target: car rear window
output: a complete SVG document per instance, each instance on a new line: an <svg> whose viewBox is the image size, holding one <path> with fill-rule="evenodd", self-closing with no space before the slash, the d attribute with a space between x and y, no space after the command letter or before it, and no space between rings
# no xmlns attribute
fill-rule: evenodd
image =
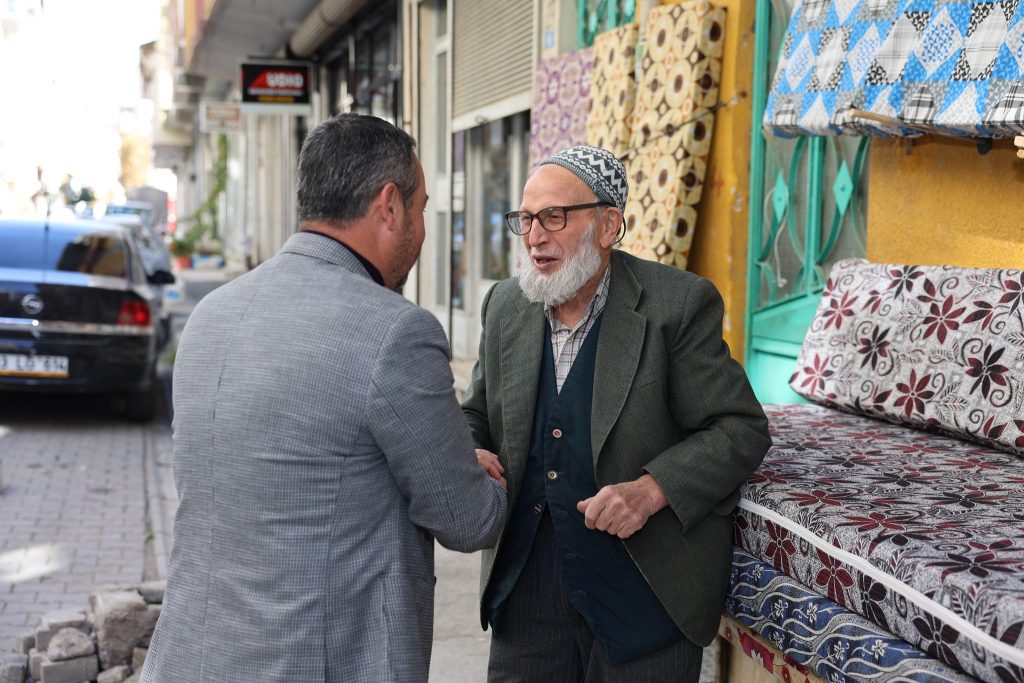
<svg viewBox="0 0 1024 683"><path fill-rule="evenodd" d="M126 251L122 238L114 232L86 232L52 229L47 232L36 226L24 228L5 226L0 233L0 268L34 268L66 271L117 277L126 277Z"/></svg>

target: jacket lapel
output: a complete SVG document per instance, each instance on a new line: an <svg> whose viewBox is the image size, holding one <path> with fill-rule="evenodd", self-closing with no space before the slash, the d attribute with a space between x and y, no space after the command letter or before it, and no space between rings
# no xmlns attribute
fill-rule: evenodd
<svg viewBox="0 0 1024 683"><path fill-rule="evenodd" d="M525 298L520 296L512 312L501 321L501 374L503 381L501 401L505 451L502 455L511 469L512 481L518 481L524 471L530 445L542 357L545 340L543 307L539 304L530 304Z"/></svg>
<svg viewBox="0 0 1024 683"><path fill-rule="evenodd" d="M608 299L602 315L602 320L597 350L591 422L592 455L595 468L602 448L623 407L638 368L646 327L646 317L635 311L642 292L642 287L617 250L613 250L611 256L612 271Z"/></svg>

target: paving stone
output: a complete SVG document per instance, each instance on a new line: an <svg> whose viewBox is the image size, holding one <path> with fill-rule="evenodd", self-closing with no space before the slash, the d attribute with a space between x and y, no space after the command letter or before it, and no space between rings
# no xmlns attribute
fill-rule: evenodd
<svg viewBox="0 0 1024 683"><path fill-rule="evenodd" d="M19 653L15 654L3 655L0 659L0 683L24 683L28 675L28 656L24 654Z"/></svg>
<svg viewBox="0 0 1024 683"><path fill-rule="evenodd" d="M148 604L162 604L166 585L166 581L151 581L143 583L139 586L139 593Z"/></svg>
<svg viewBox="0 0 1024 683"><path fill-rule="evenodd" d="M131 676L131 669L126 665L120 665L106 670L99 673L96 683L121 683Z"/></svg>
<svg viewBox="0 0 1024 683"><path fill-rule="evenodd" d="M75 627L64 627L54 635L47 648L47 658L53 661L61 661L91 655L96 652L96 646L90 638Z"/></svg>
<svg viewBox="0 0 1024 683"><path fill-rule="evenodd" d="M132 662L131 666L133 671L141 671L148 653L148 648L137 647L133 649Z"/></svg>
<svg viewBox="0 0 1024 683"><path fill-rule="evenodd" d="M86 623L86 616L84 610L79 610L58 610L50 612L44 615L42 620L49 628L57 630L68 627L82 629Z"/></svg>
<svg viewBox="0 0 1024 683"><path fill-rule="evenodd" d="M96 655L91 655L55 662L44 660L41 665L41 683L80 683L95 680L99 671L99 664Z"/></svg>
<svg viewBox="0 0 1024 683"><path fill-rule="evenodd" d="M41 652L45 652L52 637L56 634L56 630L44 624L37 629L35 633L35 645Z"/></svg>
<svg viewBox="0 0 1024 683"><path fill-rule="evenodd" d="M16 637L15 646L15 651L17 652L26 654L35 647L35 635L34 631L30 631L21 634Z"/></svg>
<svg viewBox="0 0 1024 683"><path fill-rule="evenodd" d="M41 677L41 665L45 658L44 654L35 649L32 649L29 654L29 669L32 677L37 681L39 681Z"/></svg>
<svg viewBox="0 0 1024 683"><path fill-rule="evenodd" d="M100 660L104 668L131 662L132 651L141 639L155 627L155 616L148 610L145 602L136 590L123 590L121 591L98 591L90 597L90 604L93 614L95 631Z"/></svg>

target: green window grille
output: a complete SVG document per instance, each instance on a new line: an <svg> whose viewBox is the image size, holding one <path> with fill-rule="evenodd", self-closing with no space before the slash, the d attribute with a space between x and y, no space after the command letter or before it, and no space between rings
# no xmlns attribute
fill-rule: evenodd
<svg viewBox="0 0 1024 683"><path fill-rule="evenodd" d="M760 129L769 87L795 0L757 0L753 105L747 299L746 368L761 402L786 402L802 400L787 386L798 352L815 311L831 265L841 258L864 255L866 240L865 209L865 180L869 137L812 137L778 138L764 135Z"/></svg>
<svg viewBox="0 0 1024 683"><path fill-rule="evenodd" d="M580 48L590 47L598 34L632 22L636 19L636 0L578 0L578 44Z"/></svg>

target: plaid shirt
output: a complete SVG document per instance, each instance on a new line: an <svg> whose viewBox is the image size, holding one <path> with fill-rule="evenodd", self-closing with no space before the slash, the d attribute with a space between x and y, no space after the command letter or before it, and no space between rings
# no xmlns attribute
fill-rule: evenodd
<svg viewBox="0 0 1024 683"><path fill-rule="evenodd" d="M606 304L610 279L610 267L607 267L603 276L583 318L572 330L556 319L551 308L546 308L545 313L551 329L551 340L553 356L555 360L556 389L560 391L581 348L589 332Z"/></svg>

